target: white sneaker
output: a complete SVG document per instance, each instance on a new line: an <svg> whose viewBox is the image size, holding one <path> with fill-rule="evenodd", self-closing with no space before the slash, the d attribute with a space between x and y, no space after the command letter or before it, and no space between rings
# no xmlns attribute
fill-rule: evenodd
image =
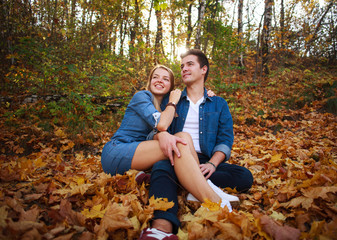
<svg viewBox="0 0 337 240"><path fill-rule="evenodd" d="M187 200L190 201L201 202L199 200L194 197L190 192L187 196Z"/></svg>
<svg viewBox="0 0 337 240"><path fill-rule="evenodd" d="M231 204L228 200L224 199L221 199L221 205L220 203L221 208L224 208L226 206L228 208L229 212L232 212L232 208Z"/></svg>
<svg viewBox="0 0 337 240"><path fill-rule="evenodd" d="M211 182L212 181L208 179L207 181L208 183L211 187L218 195L222 200L226 200L230 202L233 205L239 205L240 201L238 197L233 195L228 194L224 192L218 187Z"/></svg>

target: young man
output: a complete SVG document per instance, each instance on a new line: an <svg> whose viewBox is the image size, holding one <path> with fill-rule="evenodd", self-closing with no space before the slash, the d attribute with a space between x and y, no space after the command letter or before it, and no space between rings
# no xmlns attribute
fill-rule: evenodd
<svg viewBox="0 0 337 240"><path fill-rule="evenodd" d="M174 201L174 207L166 211L155 211L152 223L152 228L143 232L140 239L178 239L171 233L176 233L180 225L180 221L177 217L178 207L177 195L178 183L174 168L170 161L178 161L179 150L177 147L177 136L170 135L179 132L187 132L191 135L200 163L200 170L206 178L211 180L216 186L223 188L228 187L235 188L239 191L246 191L252 186L253 180L251 172L246 168L232 164L226 163L230 157L233 140L233 124L231 115L226 101L220 97L208 97L204 85L208 75L209 69L209 63L207 58L200 50L192 49L181 56L181 71L182 79L186 87L181 96L177 109L178 118L176 118L170 127L169 132L160 132L156 136L164 153L170 160L165 160L157 162L152 168L149 197L153 195L156 198L168 198L169 201ZM234 196L228 195L228 201L236 201ZM162 106L166 105L167 101L163 100Z"/></svg>

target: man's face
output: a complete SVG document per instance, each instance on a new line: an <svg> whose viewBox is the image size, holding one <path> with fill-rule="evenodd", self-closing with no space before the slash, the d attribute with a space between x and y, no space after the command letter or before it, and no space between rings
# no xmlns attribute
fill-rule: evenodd
<svg viewBox="0 0 337 240"><path fill-rule="evenodd" d="M200 68L200 64L199 64L197 56L193 55L188 55L181 60L181 71L182 79L185 84L188 84L193 83L199 81L204 81L204 77L206 73L207 69L207 66Z"/></svg>

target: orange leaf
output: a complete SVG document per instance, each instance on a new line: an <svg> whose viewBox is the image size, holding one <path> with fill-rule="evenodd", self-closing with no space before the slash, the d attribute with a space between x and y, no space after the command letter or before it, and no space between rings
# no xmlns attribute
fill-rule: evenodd
<svg viewBox="0 0 337 240"><path fill-rule="evenodd" d="M167 198L157 198L155 199L153 195L149 200L149 206L155 209L156 210L166 211L168 209L173 207L174 206L174 202L168 202Z"/></svg>

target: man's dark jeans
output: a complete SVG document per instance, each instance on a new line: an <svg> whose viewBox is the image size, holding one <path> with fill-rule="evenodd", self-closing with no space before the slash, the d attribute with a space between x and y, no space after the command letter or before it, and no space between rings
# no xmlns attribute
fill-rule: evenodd
<svg viewBox="0 0 337 240"><path fill-rule="evenodd" d="M180 223L180 222L177 216L178 210L178 202L177 193L179 182L175 174L174 169L169 160L162 160L153 165L151 176L149 197L153 196L156 198L166 198L170 201L174 201L174 206L166 211L155 211L153 219L165 219L169 221L173 224L173 233L177 233ZM209 179L217 186L222 188L229 187L238 191L243 192L249 190L253 183L253 177L250 171L243 167L237 165L225 163L221 163ZM204 163L209 160L206 156L198 153L200 164Z"/></svg>

